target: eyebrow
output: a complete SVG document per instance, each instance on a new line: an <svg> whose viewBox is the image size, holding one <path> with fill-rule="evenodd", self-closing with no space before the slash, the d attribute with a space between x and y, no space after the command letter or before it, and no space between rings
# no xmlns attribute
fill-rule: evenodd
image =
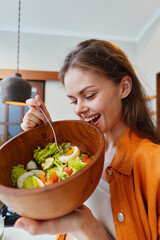
<svg viewBox="0 0 160 240"><path fill-rule="evenodd" d="M79 95L80 95L89 88L94 87L94 85L90 85L92 86L88 86L79 91ZM67 97L72 98L70 97L74 97L71 95L67 95Z"/></svg>

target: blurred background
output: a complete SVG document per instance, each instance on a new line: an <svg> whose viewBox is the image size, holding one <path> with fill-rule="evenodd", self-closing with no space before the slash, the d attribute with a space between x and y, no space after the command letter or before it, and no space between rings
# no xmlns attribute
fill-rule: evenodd
<svg viewBox="0 0 160 240"><path fill-rule="evenodd" d="M19 66L20 70L28 70L32 75L33 71L40 71L58 72L65 56L76 44L83 40L91 38L105 39L118 45L127 55L133 64L135 70L148 94L151 96L156 94L156 75L160 70L160 0L136 0L132 1L126 0L80 0L21 0L21 7L20 61ZM0 79L4 77L4 70L16 69L17 57L18 0L0 0L0 7L1 11L0 18ZM65 90L59 82L56 73L54 77L45 81L39 81L43 86L38 85L38 74L36 82L33 78L32 98L37 94L37 89L40 91L53 120L70 119L76 119L71 106L66 96ZM20 124L28 107L7 106L0 102L0 144L13 137L21 131ZM151 100L151 107L155 112L156 104L156 99Z"/></svg>

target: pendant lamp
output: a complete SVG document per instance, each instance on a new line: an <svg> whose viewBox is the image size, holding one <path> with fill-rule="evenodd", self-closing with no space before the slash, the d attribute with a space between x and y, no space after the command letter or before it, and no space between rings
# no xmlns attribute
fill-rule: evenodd
<svg viewBox="0 0 160 240"><path fill-rule="evenodd" d="M8 104L25 106L26 105L25 102L27 99L31 97L31 85L25 80L21 78L21 74L19 72L19 61L20 43L20 22L21 4L21 0L19 0L18 17L18 33L17 52L17 72L14 73L12 77L7 77L1 80L1 94L2 102Z"/></svg>

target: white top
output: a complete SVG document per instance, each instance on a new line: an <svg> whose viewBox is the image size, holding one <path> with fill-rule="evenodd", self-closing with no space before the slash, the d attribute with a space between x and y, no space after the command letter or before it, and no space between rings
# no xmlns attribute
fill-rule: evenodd
<svg viewBox="0 0 160 240"><path fill-rule="evenodd" d="M102 174L102 176L97 187L93 193L90 197L84 204L91 210L93 214L104 226L114 239L117 239L114 225L112 212L110 198L110 189L109 184L106 179L105 176L105 170L107 166L111 163L113 157L116 150L116 148L113 148L111 149L105 153L105 159L104 166Z"/></svg>

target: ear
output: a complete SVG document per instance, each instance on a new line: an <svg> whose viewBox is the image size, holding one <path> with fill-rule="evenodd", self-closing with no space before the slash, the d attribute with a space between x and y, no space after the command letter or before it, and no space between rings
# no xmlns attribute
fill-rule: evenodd
<svg viewBox="0 0 160 240"><path fill-rule="evenodd" d="M124 76L121 81L120 86L121 84L121 99L123 99L127 97L130 93L132 89L132 80L130 76Z"/></svg>

